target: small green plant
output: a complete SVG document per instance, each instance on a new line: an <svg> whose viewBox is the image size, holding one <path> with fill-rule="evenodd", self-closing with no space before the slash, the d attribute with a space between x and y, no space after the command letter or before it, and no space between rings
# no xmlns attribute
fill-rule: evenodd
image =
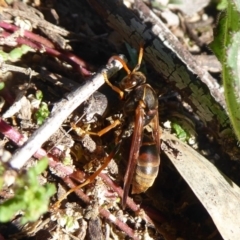
<svg viewBox="0 0 240 240"><path fill-rule="evenodd" d="M0 222L7 222L11 220L19 211L23 212L22 222L23 224L30 221L35 221L44 213L48 211L49 200L52 195L56 192L55 186L48 183L44 185L40 185L38 180L38 176L47 168L48 162L47 158L43 158L43 159L39 161L36 165L28 170L25 174L18 177L14 186L14 197L4 202L0 205Z"/></svg>
<svg viewBox="0 0 240 240"><path fill-rule="evenodd" d="M217 3L217 8L218 10L222 10L226 9L228 2L228 0L223 0L219 1L217 0L218 4Z"/></svg>
<svg viewBox="0 0 240 240"><path fill-rule="evenodd" d="M172 124L172 128L175 133L176 133L177 137L178 138L183 141L186 141L188 138L189 137L187 133L180 125L176 123L172 123L171 126Z"/></svg>
<svg viewBox="0 0 240 240"><path fill-rule="evenodd" d="M33 49L26 45L22 45L19 47L17 47L12 50L8 53L4 52L5 51L0 50L0 58L2 61L6 61L15 62L21 59L22 56L30 51L33 51Z"/></svg>
<svg viewBox="0 0 240 240"><path fill-rule="evenodd" d="M45 120L49 115L50 113L48 107L48 106L45 102L41 102L39 109L37 110L35 114L35 118L37 122L38 125L42 125Z"/></svg>
<svg viewBox="0 0 240 240"><path fill-rule="evenodd" d="M30 100L33 110L34 108L33 117L34 119L38 125L42 125L43 123L49 115L50 113L47 103L43 102L43 93L41 90L37 90L34 96L33 94L32 94L28 96L29 101Z"/></svg>
<svg viewBox="0 0 240 240"><path fill-rule="evenodd" d="M191 144L195 143L196 136L196 132L194 131L194 127L186 121L182 120L176 120L171 122L172 131L176 134L177 138L184 142L188 142L186 143Z"/></svg>
<svg viewBox="0 0 240 240"><path fill-rule="evenodd" d="M0 90L1 90L5 87L5 83L4 82L0 82Z"/></svg>
<svg viewBox="0 0 240 240"><path fill-rule="evenodd" d="M42 101L43 97L43 95L42 91L38 90L37 90L35 94L36 98L37 99Z"/></svg>
<svg viewBox="0 0 240 240"><path fill-rule="evenodd" d="M210 46L222 64L222 75L224 90L225 97L227 105L229 116L233 129L239 141L240 139L240 43L239 45L240 37L240 1L230 0L232 1L224 1L220 2L227 8L221 14L219 20L218 26L216 30L216 35L213 42Z"/></svg>

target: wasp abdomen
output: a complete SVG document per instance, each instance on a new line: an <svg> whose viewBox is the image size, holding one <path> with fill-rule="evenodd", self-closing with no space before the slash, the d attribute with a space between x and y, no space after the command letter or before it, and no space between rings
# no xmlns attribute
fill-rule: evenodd
<svg viewBox="0 0 240 240"><path fill-rule="evenodd" d="M133 178L132 187L132 194L136 194L138 193L145 192L148 188L152 186L158 174L158 173L160 162L159 150L157 148L156 143L152 142L143 142L141 147L140 149L139 156L136 168L135 174Z"/></svg>

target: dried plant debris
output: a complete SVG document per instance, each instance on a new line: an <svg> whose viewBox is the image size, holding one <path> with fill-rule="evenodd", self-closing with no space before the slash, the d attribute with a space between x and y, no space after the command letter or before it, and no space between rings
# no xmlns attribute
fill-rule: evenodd
<svg viewBox="0 0 240 240"><path fill-rule="evenodd" d="M157 239L161 240L182 239L236 239L239 234L239 208L238 203L239 187L239 163L230 161L239 159L240 151L229 121L220 80L221 65L206 47L213 37L213 26L216 22L217 7L209 1L143 1L124 1L125 5L118 1L100 0L77 1L73 0L54 1L27 1L1 2L0 21L0 107L1 115L0 124L1 138L0 145L0 216L3 220L0 224L0 239ZM141 126L133 117L143 114L141 119L149 125L143 129L148 141L135 137L146 149L152 144L157 131L161 129L161 162L158 175L149 190L143 193L126 195L126 184L128 159L139 143L131 143L132 134L139 135L133 126ZM147 86L142 93L122 94L119 88L121 79L130 80L139 69L147 78L147 82L156 93L155 99L159 109L146 108ZM149 116L159 113L159 122L151 122ZM140 68L141 58L137 56L140 46L143 50L143 61ZM139 97L141 104L133 104ZM4 220L1 214L8 210ZM105 84L108 79L114 86ZM122 203L126 197L126 208ZM140 157L144 150L140 147ZM135 164L131 170L135 173ZM123 67L125 71L117 72Z"/></svg>

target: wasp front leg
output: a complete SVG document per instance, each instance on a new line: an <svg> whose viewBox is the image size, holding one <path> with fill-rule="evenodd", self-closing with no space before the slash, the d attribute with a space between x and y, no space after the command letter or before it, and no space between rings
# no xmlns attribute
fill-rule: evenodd
<svg viewBox="0 0 240 240"><path fill-rule="evenodd" d="M101 137L103 135L108 132L112 129L116 127L121 124L121 121L117 119L118 120L116 120L108 126L101 130L97 132L87 131L89 130L84 130L76 126L76 124L72 123L71 126L74 131L80 136L82 136L86 134L97 136Z"/></svg>
<svg viewBox="0 0 240 240"><path fill-rule="evenodd" d="M123 99L124 97L124 92L119 88L115 86L109 81L106 73L104 72L103 71L103 76L106 83L108 85L112 88L112 90L118 93L120 97L120 99Z"/></svg>

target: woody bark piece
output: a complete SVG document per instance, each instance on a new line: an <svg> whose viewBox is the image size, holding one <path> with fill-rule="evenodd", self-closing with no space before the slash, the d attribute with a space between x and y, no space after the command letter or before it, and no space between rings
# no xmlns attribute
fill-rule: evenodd
<svg viewBox="0 0 240 240"><path fill-rule="evenodd" d="M236 144L236 140L232 130L228 116L226 112L226 104L222 93L223 91L217 82L212 78L210 74L197 63L192 56L179 42L176 38L159 19L152 27L145 24L129 9L121 1L113 0L87 0L90 5L105 21L109 26L115 30L122 36L124 40L137 49L139 49L140 43L144 43L144 57L167 82L173 85L187 103L190 104L194 111L200 118L209 131L223 147L223 151L227 152L233 159L240 159L240 151ZM138 0L137 1L139 10L145 17L152 14L149 9Z"/></svg>

